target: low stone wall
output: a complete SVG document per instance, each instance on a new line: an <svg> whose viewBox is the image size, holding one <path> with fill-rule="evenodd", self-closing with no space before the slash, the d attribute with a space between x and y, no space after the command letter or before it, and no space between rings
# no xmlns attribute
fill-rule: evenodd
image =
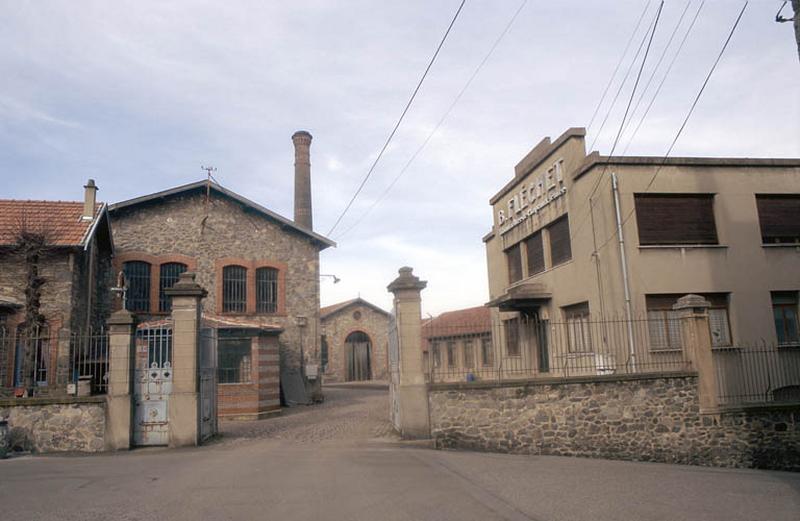
<svg viewBox="0 0 800 521"><path fill-rule="evenodd" d="M718 411L714 414L702 414L699 407L697 377L694 373L601 377L566 382L557 380L510 383L439 384L431 386L429 396L432 436L439 448L458 448L517 453L575 456L733 467L747 467L800 470L800 404Z"/></svg>
<svg viewBox="0 0 800 521"><path fill-rule="evenodd" d="M81 452L96 452L104 449L105 424L105 397L89 397L85 398L68 398L58 399L40 398L0 400L0 418L8 421L8 436L7 445L9 451L52 452L76 451Z"/></svg>

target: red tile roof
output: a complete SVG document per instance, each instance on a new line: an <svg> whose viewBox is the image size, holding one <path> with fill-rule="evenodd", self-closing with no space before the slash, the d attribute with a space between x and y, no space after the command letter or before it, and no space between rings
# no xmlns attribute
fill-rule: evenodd
<svg viewBox="0 0 800 521"><path fill-rule="evenodd" d="M82 220L83 202L50 201L32 200L0 200L0 245L11 245L17 243L17 235L22 227L37 233L44 233L50 246L82 246L89 230L94 222L98 218L102 205L96 204L94 220Z"/></svg>
<svg viewBox="0 0 800 521"><path fill-rule="evenodd" d="M422 335L424 339L464 336L467 335L477 335L491 332L491 321L490 308L483 306L451 311L443 313L436 317L423 322Z"/></svg>
<svg viewBox="0 0 800 521"><path fill-rule="evenodd" d="M320 308L320 318L324 320L332 315L337 313L354 304L359 304L372 309L375 311L384 315L389 315L389 313L377 306L359 297L335 304Z"/></svg>

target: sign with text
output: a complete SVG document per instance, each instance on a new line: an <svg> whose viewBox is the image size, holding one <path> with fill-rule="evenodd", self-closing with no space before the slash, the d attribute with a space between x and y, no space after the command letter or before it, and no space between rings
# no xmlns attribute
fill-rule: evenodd
<svg viewBox="0 0 800 521"><path fill-rule="evenodd" d="M520 185L507 201L505 208L501 207L497 212L497 217L500 233L504 234L523 222L529 217L536 214L551 203L566 193L563 171L563 158L557 160L547 171L531 181Z"/></svg>

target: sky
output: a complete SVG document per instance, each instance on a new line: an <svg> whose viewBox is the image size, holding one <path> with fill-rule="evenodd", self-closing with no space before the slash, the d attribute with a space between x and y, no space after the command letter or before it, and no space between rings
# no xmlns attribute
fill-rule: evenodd
<svg viewBox="0 0 800 521"><path fill-rule="evenodd" d="M214 166L220 184L285 216L293 216L293 132L304 128L314 135L311 151L315 231L327 234L378 154L458 7L460 0L384 1L205 2L0 0L0 198L81 200L86 179L95 178L102 201L115 202L203 179L202 165ZM522 4L522 0L468 0L399 130L355 203L330 236L339 244L321 253L321 273L337 275L320 279L323 306L359 296L389 310L392 296L385 289L404 265L429 284L423 295L424 314L484 304L489 299L485 253L481 239L492 226L489 198L513 177L513 166L544 136L556 137L569 127L590 125L586 145L609 154L639 67L632 59L659 7L656 1L527 2L451 112L447 111ZM675 148L672 156L800 157L800 67L791 24L774 23L780 1L752 1ZM628 154L664 156L742 7L741 1L706 1L638 133L623 133ZM662 62L658 61L687 3L665 2L634 101L645 92L633 120L637 124L701 2L692 1ZM384 199L381 195L435 129L434 133ZM619 61L643 11L643 20L623 61ZM592 116L610 79L614 80L594 122Z"/></svg>

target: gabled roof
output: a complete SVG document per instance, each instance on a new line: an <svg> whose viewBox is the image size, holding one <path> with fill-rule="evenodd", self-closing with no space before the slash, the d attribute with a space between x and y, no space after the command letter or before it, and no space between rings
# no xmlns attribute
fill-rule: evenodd
<svg viewBox="0 0 800 521"><path fill-rule="evenodd" d="M162 191L112 204L109 207L109 211L113 212L123 209L149 203L195 190L205 190L208 186L212 191L229 198L259 213L263 216L308 237L323 249L332 246L336 246L335 242L313 231L300 226L293 221L282 216L240 195L227 189L216 183L202 180Z"/></svg>
<svg viewBox="0 0 800 521"><path fill-rule="evenodd" d="M48 246L65 247L86 247L102 221L108 225L106 204L102 203L95 204L95 214L92 220L82 220L84 202L29 200L0 200L0 245L16 245L18 232L23 228L46 236Z"/></svg>
<svg viewBox="0 0 800 521"><path fill-rule="evenodd" d="M368 307L377 312L384 315L389 316L389 313L381 308L359 297L328 306L320 308L320 319L323 320L348 308L355 305L361 305Z"/></svg>
<svg viewBox="0 0 800 521"><path fill-rule="evenodd" d="M445 312L422 323L422 335L423 339L454 337L484 334L491 332L491 313L489 308L484 306L478 306L469 308Z"/></svg>

